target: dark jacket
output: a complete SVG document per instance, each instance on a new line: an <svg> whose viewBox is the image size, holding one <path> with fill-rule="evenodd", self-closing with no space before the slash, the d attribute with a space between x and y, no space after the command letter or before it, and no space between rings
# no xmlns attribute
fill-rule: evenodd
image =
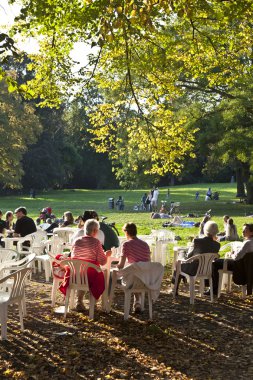
<svg viewBox="0 0 253 380"><path fill-rule="evenodd" d="M194 239L193 243L194 243L193 249L187 254L187 258L190 258L196 255L206 253L218 253L220 248L220 244L216 241L215 241L210 237L204 237L202 238L198 238ZM198 267L198 262L197 260L194 262L186 264L182 264L181 267L182 271L192 276L196 274Z"/></svg>
<svg viewBox="0 0 253 380"><path fill-rule="evenodd" d="M247 285L247 295L251 295L252 293L253 281L253 252L247 252L243 258L234 262L233 276L233 280L235 284L240 285Z"/></svg>

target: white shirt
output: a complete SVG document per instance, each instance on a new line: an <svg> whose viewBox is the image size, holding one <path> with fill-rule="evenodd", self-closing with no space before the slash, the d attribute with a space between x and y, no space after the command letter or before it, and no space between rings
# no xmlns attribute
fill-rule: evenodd
<svg viewBox="0 0 253 380"><path fill-rule="evenodd" d="M77 231L77 232L73 234L70 240L71 244L73 245L76 239L80 238L80 237L84 236L84 229L82 228ZM100 242L103 246L104 245L105 237L104 232L101 230L99 230L96 236L96 237Z"/></svg>
<svg viewBox="0 0 253 380"><path fill-rule="evenodd" d="M252 252L253 255L253 236L252 238L246 239L243 243L241 247L235 252L234 253L232 256L235 260L239 260L243 258L247 252Z"/></svg>
<svg viewBox="0 0 253 380"><path fill-rule="evenodd" d="M159 194L159 190L157 189L155 189L153 193L153 195L152 200L153 200L157 201L158 199Z"/></svg>

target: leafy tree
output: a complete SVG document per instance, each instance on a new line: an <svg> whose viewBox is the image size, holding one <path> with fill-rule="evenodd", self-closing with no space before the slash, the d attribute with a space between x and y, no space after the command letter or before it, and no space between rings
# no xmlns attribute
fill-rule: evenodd
<svg viewBox="0 0 253 380"><path fill-rule="evenodd" d="M19 95L13 93L9 93L6 85L4 82L0 82L0 135L1 145L0 149L1 161L1 166L0 181L5 187L16 188L21 186L20 182L23 174L23 170L21 161L24 154L27 150L29 145L34 143L37 139L42 129L38 118L35 114L35 110L31 105L23 103Z"/></svg>
<svg viewBox="0 0 253 380"><path fill-rule="evenodd" d="M96 153L94 149L90 146L91 135L89 131L91 127L86 110L88 106L101 100L96 88L93 87L71 102L69 104L66 108L65 113L66 129L65 127L66 140L75 146L80 158L78 164L73 172L73 176L69 184L71 187L99 188L108 188L117 187L118 184L112 171L112 167L107 154L102 154Z"/></svg>
<svg viewBox="0 0 253 380"><path fill-rule="evenodd" d="M251 97L244 96L243 91L252 78L252 44L253 40L252 25L253 8L251 0L239 1L201 0L197 1L181 0L109 0L60 1L62 0L22 0L23 6L17 30L41 37L41 53L34 57L31 67L37 75L23 87L41 99L41 104L58 104L65 93L71 86L75 87L79 80L88 86L91 78L94 74L104 100L103 104L97 104L90 115L93 126L94 142L98 151L108 153L110 158L116 162L128 156L137 173L139 158L148 163L145 172L160 175L169 172L178 173L182 170L186 158L193 153L196 129L191 129L185 112L179 113L175 103L187 94L189 99L197 99L205 112L214 111L223 100L235 100L241 97L250 105ZM89 74L87 68L81 68L78 78L71 69L73 63L69 57L74 44L83 41L96 48L96 53L89 57L93 67ZM115 168L120 173L121 165ZM249 156L247 165L251 167Z"/></svg>

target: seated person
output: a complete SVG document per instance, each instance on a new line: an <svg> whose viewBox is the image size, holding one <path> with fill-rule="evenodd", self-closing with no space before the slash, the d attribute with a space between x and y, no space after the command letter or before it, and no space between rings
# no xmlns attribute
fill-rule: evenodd
<svg viewBox="0 0 253 380"><path fill-rule="evenodd" d="M124 200L122 196L119 196L118 200L116 202L117 210L121 211L124 210Z"/></svg>
<svg viewBox="0 0 253 380"><path fill-rule="evenodd" d="M211 216L209 215L205 215L200 224L199 235L199 237L202 237L204 234L204 227L207 222L211 219Z"/></svg>
<svg viewBox="0 0 253 380"><path fill-rule="evenodd" d="M17 220L14 231L14 237L20 236L23 237L27 235L37 231L37 229L33 219L27 216L27 211L25 207L20 207L15 210L15 215L16 213Z"/></svg>
<svg viewBox="0 0 253 380"><path fill-rule="evenodd" d="M2 243L1 240L5 233L6 229L7 225L6 227L6 222L3 220L2 219L3 214L1 210L0 211L0 246L4 246L4 245L3 241Z"/></svg>
<svg viewBox="0 0 253 380"><path fill-rule="evenodd" d="M63 219L63 223L59 226L61 227L65 227L70 226L74 224L74 218L72 212L68 211L66 212L64 212Z"/></svg>
<svg viewBox="0 0 253 380"><path fill-rule="evenodd" d="M93 263L96 265L105 265L107 261L107 257L111 255L111 251L104 251L100 242L96 237L99 230L99 224L97 220L93 219L88 219L84 225L84 236L79 238L74 242L72 251L71 258L82 259ZM77 302L76 307L77 311L83 311L85 308L83 302L84 291L79 290L77 296Z"/></svg>
<svg viewBox="0 0 253 380"><path fill-rule="evenodd" d="M225 236L226 232L227 222L230 217L228 215L224 215L223 217L224 231L218 233L217 236Z"/></svg>
<svg viewBox="0 0 253 380"><path fill-rule="evenodd" d="M6 229L12 232L15 226L14 221L13 223L14 216L12 211L8 211L5 213L5 217Z"/></svg>
<svg viewBox="0 0 253 380"><path fill-rule="evenodd" d="M227 221L225 231L225 235L220 238L220 241L235 241L239 240L239 237L237 232L237 228L235 224L233 223L233 219L231 218L230 217Z"/></svg>
<svg viewBox="0 0 253 380"><path fill-rule="evenodd" d="M204 231L204 237L200 238L195 238L193 241L193 246L189 250L185 258L188 259L196 255L206 253L218 253L220 248L220 243L216 241L217 239L218 227L216 223L211 221L205 222ZM198 267L198 262L197 261L190 263L183 263L182 261L181 267L181 271L192 276L196 274ZM176 273L174 271L172 282L174 282ZM179 278L178 285L179 285L181 278Z"/></svg>
<svg viewBox="0 0 253 380"><path fill-rule="evenodd" d="M253 252L253 224L244 224L243 229L243 233L244 241L242 245L237 251L233 252L232 251L231 259L227 259L227 267L229 271L234 271L234 267L235 261L242 259L245 255L245 254L249 252ZM213 264L213 271L212 275L213 281L213 291L215 295L217 295L218 289L219 275L218 270L223 268L224 263L224 259L217 259Z"/></svg>
<svg viewBox="0 0 253 380"><path fill-rule="evenodd" d="M3 235L7 226L6 227L6 222L3 220L2 219L3 213L0 209L0 234L1 234Z"/></svg>
<svg viewBox="0 0 253 380"><path fill-rule="evenodd" d="M104 234L104 243L103 245L105 250L109 250L113 247L119 247L119 241L118 237L116 233L111 226L103 222L100 222L100 229ZM99 221L99 217L96 211L92 210L89 212L91 212L92 218L93 218Z"/></svg>
<svg viewBox="0 0 253 380"><path fill-rule="evenodd" d="M126 223L123 227L127 241L123 243L122 248L122 253L120 261L117 266L120 270L125 266L126 260L128 264L136 262L145 262L150 261L150 256L151 254L150 249L148 244L137 237L137 226L133 223ZM141 310L141 306L140 293L136 294L135 295L134 308L136 313L139 313Z"/></svg>
<svg viewBox="0 0 253 380"><path fill-rule="evenodd" d="M91 210L86 210L83 215L84 216L80 216L77 218L78 224L78 231L75 233L73 235L70 240L71 243L73 244L77 238L84 236L84 225L87 220L95 218L94 217L94 212ZM100 242L104 248L105 236L105 235L101 229L99 227L99 231L97 233L96 237Z"/></svg>

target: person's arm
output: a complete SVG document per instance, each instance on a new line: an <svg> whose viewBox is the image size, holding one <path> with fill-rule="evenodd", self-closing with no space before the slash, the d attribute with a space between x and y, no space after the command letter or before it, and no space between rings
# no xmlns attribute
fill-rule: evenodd
<svg viewBox="0 0 253 380"><path fill-rule="evenodd" d="M124 268L126 260L126 257L125 256L121 256L119 264L117 266L118 269L120 269Z"/></svg>
<svg viewBox="0 0 253 380"><path fill-rule="evenodd" d="M193 255L194 257L195 251L194 253L195 249L195 243L193 240L193 245L191 246L186 254L186 259L188 259L192 257Z"/></svg>
<svg viewBox="0 0 253 380"><path fill-rule="evenodd" d="M237 261L238 260L242 259L249 250L247 248L248 244L246 243L248 243L246 240L242 247L232 254L232 258Z"/></svg>
<svg viewBox="0 0 253 380"><path fill-rule="evenodd" d="M127 256L126 251L127 251L127 247L126 243L128 242L124 242L122 246L122 253L121 255L119 264L117 266L118 269L122 269L125 265Z"/></svg>
<svg viewBox="0 0 253 380"><path fill-rule="evenodd" d="M100 265L105 265L107 261L107 257L111 255L111 251L106 251L105 253L102 247L102 244L98 241L97 240L98 245L97 243L97 260Z"/></svg>

